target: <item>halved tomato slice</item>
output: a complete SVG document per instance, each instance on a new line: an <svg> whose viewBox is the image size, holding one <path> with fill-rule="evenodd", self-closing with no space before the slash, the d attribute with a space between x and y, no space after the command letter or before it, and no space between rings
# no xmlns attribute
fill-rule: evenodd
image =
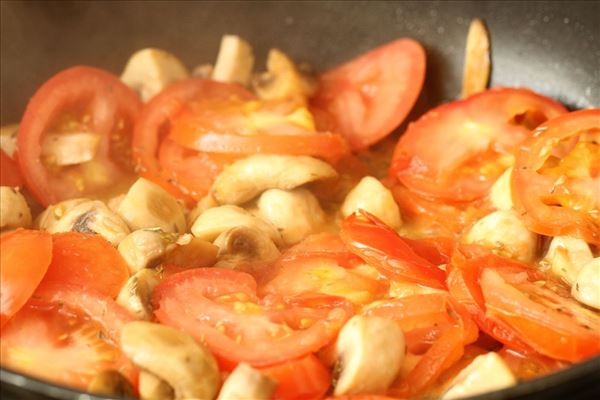
<svg viewBox="0 0 600 400"><path fill-rule="evenodd" d="M275 366L260 368L261 373L266 375L278 382L277 388L273 396L273 400L301 400L320 399L326 394L331 384L331 374L327 368L323 365L315 355L311 354L296 360L292 360Z"/></svg>

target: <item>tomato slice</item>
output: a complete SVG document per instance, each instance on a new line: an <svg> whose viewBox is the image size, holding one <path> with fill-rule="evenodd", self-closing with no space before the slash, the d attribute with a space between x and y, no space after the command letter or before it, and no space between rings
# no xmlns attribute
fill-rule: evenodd
<svg viewBox="0 0 600 400"><path fill-rule="evenodd" d="M0 150L0 186L21 187L24 183L18 164L9 157L4 151Z"/></svg>
<svg viewBox="0 0 600 400"><path fill-rule="evenodd" d="M309 236L299 243L283 252L280 258L280 263L302 259L311 259L317 257L325 258L334 260L340 265L346 268L352 268L363 262L360 258L348 250L339 235L328 233L320 233Z"/></svg>
<svg viewBox="0 0 600 400"><path fill-rule="evenodd" d="M120 328L126 323L131 321L131 317L110 299L92 291L83 290L76 287L63 285L47 290L38 291L33 297L2 329L0 344L1 362L3 366L53 382L85 390L94 375L106 369L118 370L133 383L137 380L137 373L135 368L122 353L119 347Z"/></svg>
<svg viewBox="0 0 600 400"><path fill-rule="evenodd" d="M331 384L331 374L327 368L323 365L315 355L311 354L296 360L292 360L275 366L260 368L260 372L279 382L277 388L273 396L273 400L300 400L321 399L327 392Z"/></svg>
<svg viewBox="0 0 600 400"><path fill-rule="evenodd" d="M521 142L531 135L531 130L544 121L566 113L566 109L559 103L525 89L498 88L477 94L466 99L452 102L433 109L409 126L398 142L389 172L411 190L431 198L462 202L475 200L484 197L491 186L504 170L512 165L513 153Z"/></svg>
<svg viewBox="0 0 600 400"><path fill-rule="evenodd" d="M340 132L345 136L354 150L362 149L380 140L397 128L406 117L419 96L425 78L425 52L419 43L411 39L400 39L379 47L360 56L321 75L319 89L312 101L313 107L321 110L331 116Z"/></svg>
<svg viewBox="0 0 600 400"><path fill-rule="evenodd" d="M19 229L0 236L0 326L4 325L27 301L33 293L45 274L51 261L52 255L52 238L47 232Z"/></svg>
<svg viewBox="0 0 600 400"><path fill-rule="evenodd" d="M391 279L414 282L435 288L444 288L445 274L438 266L417 254L397 233L375 217L362 210L360 215L354 214L345 219L342 223L341 237L348 249L376 268L384 275Z"/></svg>
<svg viewBox="0 0 600 400"><path fill-rule="evenodd" d="M516 208L523 216L528 228L535 232L548 236L567 235L579 236L590 243L600 246L600 166L600 146L598 138L600 134L600 109L590 109L573 112L548 121L539 127L535 135L524 143L517 155L516 164L512 178L513 195ZM596 140L587 143L582 139L586 135L596 135Z"/></svg>
<svg viewBox="0 0 600 400"><path fill-rule="evenodd" d="M20 125L17 141L20 168L28 188L37 199L45 206L68 198L89 196L101 192L122 189L115 183L132 173L128 152L131 132L142 104L136 93L121 82L117 77L103 70L78 65L58 73L42 85L29 102ZM60 167L42 157L42 141L46 133L51 130L57 132L83 131L97 133L101 138L98 150L93 160L85 163L85 168L72 166Z"/></svg>
<svg viewBox="0 0 600 400"><path fill-rule="evenodd" d="M72 284L88 289L93 289L112 298L116 297L129 277L129 270L119 252L108 242L99 235L90 235L77 232L67 232L53 235L52 261L42 281L42 285L53 283Z"/></svg>
<svg viewBox="0 0 600 400"><path fill-rule="evenodd" d="M552 359L533 352L521 353L509 348L504 348L497 352L508 365L511 370L519 380L528 380L543 376L555 372L568 366L570 364Z"/></svg>
<svg viewBox="0 0 600 400"><path fill-rule="evenodd" d="M159 161L159 151L164 140L169 135L171 128L171 120L183 110L187 103L199 99L213 99L220 101L231 99L253 99L252 95L241 86L200 79L191 79L178 82L171 85L152 98L145 106L141 112L135 127L132 145L133 158L140 175L157 183L177 197L193 204L205 195L205 177L199 184L194 181L202 171L188 170L186 174L185 168L170 169L173 162L177 162L182 159L183 149L168 143L168 149L163 149L162 165ZM180 155L168 156L178 151Z"/></svg>
<svg viewBox="0 0 600 400"><path fill-rule="evenodd" d="M185 331L206 344L222 363L246 362L254 366L268 366L304 356L319 349L333 339L352 311L350 304L344 300L333 296L308 296L286 297L270 296L260 299L256 296L256 283L252 276L245 273L219 268L199 268L180 273L167 278L156 287L153 296L156 316L160 322Z"/></svg>

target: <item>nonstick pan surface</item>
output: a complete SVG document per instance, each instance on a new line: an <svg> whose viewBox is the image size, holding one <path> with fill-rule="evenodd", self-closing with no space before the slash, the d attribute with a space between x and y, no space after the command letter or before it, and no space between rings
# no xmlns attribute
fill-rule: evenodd
<svg viewBox="0 0 600 400"><path fill-rule="evenodd" d="M59 70L78 64L92 65L120 73L129 55L136 50L146 47L163 48L178 55L189 67L214 60L221 36L226 33L239 34L254 45L259 66L271 46L281 48L297 60L309 63L321 70L353 57L378 45L399 37L413 37L426 47L428 65L425 88L410 118L415 118L432 106L457 97L460 91L464 45L469 22L474 17L484 18L491 35L493 71L491 85L526 86L561 101L571 108L600 107L600 1L568 1L536 2L532 1L356 2L136 2L132 1L96 2L15 2L1 1L0 5L1 17L0 47L1 51L0 69L1 85L0 120L3 125L18 122L29 98L38 86ZM529 399L592 398L600 394L600 357L558 373L482 397L489 399L525 398ZM95 398L2 369L0 376L2 399L72 399Z"/></svg>

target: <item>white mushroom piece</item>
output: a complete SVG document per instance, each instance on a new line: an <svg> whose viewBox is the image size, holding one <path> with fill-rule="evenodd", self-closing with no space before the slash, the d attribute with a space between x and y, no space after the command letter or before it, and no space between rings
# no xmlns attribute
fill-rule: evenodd
<svg viewBox="0 0 600 400"><path fill-rule="evenodd" d="M219 204L242 204L252 199L266 190L275 188L289 190L314 181L336 178L337 174L334 168L325 162L309 156L298 156L263 154L257 154L237 161L226 167L214 182L211 191L212 195Z"/></svg>
<svg viewBox="0 0 600 400"><path fill-rule="evenodd" d="M127 310L131 315L140 320L149 320L153 317L153 312L151 304L151 298L153 290L160 281L160 274L156 270L147 268L139 271L130 277L120 291L115 301Z"/></svg>
<svg viewBox="0 0 600 400"><path fill-rule="evenodd" d="M263 400L270 400L277 386L277 382L245 363L240 363L232 372L225 381L219 393L218 400L238 400L242 399Z"/></svg>
<svg viewBox="0 0 600 400"><path fill-rule="evenodd" d="M52 205L41 214L38 219L38 225L40 229L44 229L51 233L67 232L72 231L84 233L98 234L115 246L117 246L130 232L128 225L125 223L121 217L112 211L102 202L98 200L78 199L73 199Z"/></svg>
<svg viewBox="0 0 600 400"><path fill-rule="evenodd" d="M264 232L269 237L279 246L282 242L281 235L276 227L260 218L253 215L249 212L241 207L230 205L226 205L208 209L199 216L191 227L191 232L195 237L209 241L213 241L222 233L236 227L242 226L252 228Z"/></svg>
<svg viewBox="0 0 600 400"><path fill-rule="evenodd" d="M2 186L0 189L0 229L13 229L21 227L30 227L32 222L32 218L30 209L22 193L17 189L12 187Z"/></svg>
<svg viewBox="0 0 600 400"><path fill-rule="evenodd" d="M174 245L169 246L163 258L163 264L174 265L189 268L210 267L214 265L217 259L218 247L206 240L194 237L190 234L185 234L178 238Z"/></svg>
<svg viewBox="0 0 600 400"><path fill-rule="evenodd" d="M168 233L183 233L186 229L186 221L182 207L174 197L164 189L158 185L144 178L139 178L130 188L118 207L118 212L132 230L136 230L146 228L157 228Z"/></svg>
<svg viewBox="0 0 600 400"><path fill-rule="evenodd" d="M127 85L139 93L143 101L147 101L171 83L188 78L189 72L183 63L174 55L166 51L153 48L147 48L135 52L129 59L121 76L121 80Z"/></svg>
<svg viewBox="0 0 600 400"><path fill-rule="evenodd" d="M571 292L573 297L580 302L590 307L600 310L600 257L596 257L583 266L579 272L577 278L572 287L572 291Z"/></svg>
<svg viewBox="0 0 600 400"><path fill-rule="evenodd" d="M298 243L310 234L315 232L321 227L325 220L325 213L321 208L317 199L308 189L301 188L291 190L271 189L264 192L259 198L257 202L259 216L273 224L281 233L283 240L286 245L292 245Z"/></svg>
<svg viewBox="0 0 600 400"><path fill-rule="evenodd" d="M92 160L95 156L99 146L101 137L99 134L85 131L77 131L75 132L69 132L61 133L51 132L44 135L42 146L42 157L48 162L54 165L61 166L78 165Z"/></svg>
<svg viewBox="0 0 600 400"><path fill-rule="evenodd" d="M135 273L143 269L153 266L159 262L165 253L168 244L175 242L175 236L172 234L166 234L158 229L141 229L133 232L128 235L122 240L118 246L118 250L121 255L128 266L131 273Z"/></svg>
<svg viewBox="0 0 600 400"><path fill-rule="evenodd" d="M116 397L114 396L130 398L134 396L134 389L130 382L120 373L115 370L104 370L95 375L88 384L87 391L95 394L110 397Z"/></svg>
<svg viewBox="0 0 600 400"><path fill-rule="evenodd" d="M0 149L7 155L12 158L15 154L17 143L17 136L18 132L19 124L11 124L0 127Z"/></svg>
<svg viewBox="0 0 600 400"><path fill-rule="evenodd" d="M254 58L251 46L246 41L239 37L234 35L224 35L221 40L220 48L214 68L212 72L212 79L223 82L238 83L244 86L249 85L254 63Z"/></svg>
<svg viewBox="0 0 600 400"><path fill-rule="evenodd" d="M141 321L127 323L121 330L121 346L124 353L134 364L169 384L173 390L175 399L214 399L218 391L220 380L219 370L215 358L205 347L198 343L188 334L170 327L154 323Z"/></svg>
<svg viewBox="0 0 600 400"><path fill-rule="evenodd" d="M257 229L244 226L239 226L230 229L220 234L213 243L219 248L218 256L218 260L215 267L241 270L247 272L251 272L256 268L261 268L269 265L279 257L280 253L273 241L265 232Z"/></svg>
<svg viewBox="0 0 600 400"><path fill-rule="evenodd" d="M165 381L159 378L155 375L147 371L143 370L139 372L138 387L140 400L174 400L174 392L172 387Z"/></svg>
<svg viewBox="0 0 600 400"><path fill-rule="evenodd" d="M506 388L516 384L517 380L508 366L502 358L496 352L492 352L478 356L453 379L448 390L440 397L444 400L449 400L474 396Z"/></svg>
<svg viewBox="0 0 600 400"><path fill-rule="evenodd" d="M589 262L593 260L593 254L588 244L583 240L579 238L566 236L557 236L552 239L547 252L540 264L543 266L549 266L551 271L558 276L569 285L573 285L576 280L580 270Z"/></svg>
<svg viewBox="0 0 600 400"><path fill-rule="evenodd" d="M534 233L528 230L523 221L515 210L499 210L486 215L475 223L463 238L463 241L467 243L478 244L489 248L496 253L502 256L513 258L526 263L530 263L534 261L538 245L538 236Z"/></svg>
<svg viewBox="0 0 600 400"><path fill-rule="evenodd" d="M498 210L511 210L514 206L512 196L511 180L513 168L508 168L495 182L492 186L490 190L489 199L492 206Z"/></svg>
<svg viewBox="0 0 600 400"><path fill-rule="evenodd" d="M371 176L367 176L362 179L348 194L341 207L341 212L344 218L361 209L362 209L372 214L394 229L400 228L402 224L402 220L399 208L394 199L391 191L384 186L379 180Z"/></svg>
<svg viewBox="0 0 600 400"><path fill-rule="evenodd" d="M356 315L346 322L339 334L336 344L336 353L338 357L337 368L340 372L335 385L334 392L335 396L345 395L382 393L390 386L398 374L404 360L406 348L404 335L397 323L391 319L374 316L366 316Z"/></svg>

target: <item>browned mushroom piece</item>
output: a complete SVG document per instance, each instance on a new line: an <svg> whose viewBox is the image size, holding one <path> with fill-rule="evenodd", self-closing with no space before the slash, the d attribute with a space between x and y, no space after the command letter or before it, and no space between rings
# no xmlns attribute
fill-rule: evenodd
<svg viewBox="0 0 600 400"><path fill-rule="evenodd" d="M134 398L134 389L131 383L120 373L114 370L106 370L100 372L94 376L88 384L87 391L99 395L110 397L116 396L130 398Z"/></svg>

